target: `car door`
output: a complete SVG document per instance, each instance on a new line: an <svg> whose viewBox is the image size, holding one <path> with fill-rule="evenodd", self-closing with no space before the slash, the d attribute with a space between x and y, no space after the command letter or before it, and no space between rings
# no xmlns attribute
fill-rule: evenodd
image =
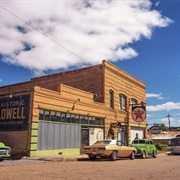
<svg viewBox="0 0 180 180"><path fill-rule="evenodd" d="M122 141L118 140L117 142L118 150L118 157L124 157L128 156L128 151L126 147Z"/></svg>
<svg viewBox="0 0 180 180"><path fill-rule="evenodd" d="M149 150L150 148L149 154L153 154L154 148L154 143L151 141L149 141L149 147L150 145Z"/></svg>

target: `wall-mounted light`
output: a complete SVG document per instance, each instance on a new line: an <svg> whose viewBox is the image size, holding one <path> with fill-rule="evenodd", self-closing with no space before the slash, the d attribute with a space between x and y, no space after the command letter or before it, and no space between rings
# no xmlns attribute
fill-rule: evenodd
<svg viewBox="0 0 180 180"><path fill-rule="evenodd" d="M9 98L13 98L12 92L11 94L10 92Z"/></svg>
<svg viewBox="0 0 180 180"><path fill-rule="evenodd" d="M79 101L80 103L81 99L79 97L76 101L75 99L75 102Z"/></svg>
<svg viewBox="0 0 180 180"><path fill-rule="evenodd" d="M71 109L73 111L75 108L75 104L76 102L80 102L82 100L80 98L76 99L73 103L73 105Z"/></svg>

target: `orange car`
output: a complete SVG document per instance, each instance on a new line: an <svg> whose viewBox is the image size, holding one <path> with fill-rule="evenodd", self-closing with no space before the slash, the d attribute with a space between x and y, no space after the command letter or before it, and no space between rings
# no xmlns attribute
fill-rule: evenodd
<svg viewBox="0 0 180 180"><path fill-rule="evenodd" d="M84 146L83 151L84 153L88 155L90 160L94 160L98 157L104 158L108 158L113 161L114 161L118 158L123 158L128 157L133 160L134 159L137 152L137 150L135 147L131 147L125 146L125 144L120 140L99 140L101 141L97 141L95 144L88 146Z"/></svg>

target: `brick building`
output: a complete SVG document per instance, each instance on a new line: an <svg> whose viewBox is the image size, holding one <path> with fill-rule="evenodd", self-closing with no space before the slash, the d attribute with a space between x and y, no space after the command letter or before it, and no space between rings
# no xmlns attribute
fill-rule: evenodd
<svg viewBox="0 0 180 180"><path fill-rule="evenodd" d="M145 84L132 76L113 65L107 61L103 60L101 64L71 71L34 78L27 82L0 87L0 141L2 141L7 145L11 146L13 155L25 156L33 156L66 154L80 154L81 150L84 145L91 144L100 139L114 138L123 140L128 146L134 138L137 132L142 139L146 130L146 120L139 122L133 121L132 116L132 104L144 104L146 100L145 95Z"/></svg>

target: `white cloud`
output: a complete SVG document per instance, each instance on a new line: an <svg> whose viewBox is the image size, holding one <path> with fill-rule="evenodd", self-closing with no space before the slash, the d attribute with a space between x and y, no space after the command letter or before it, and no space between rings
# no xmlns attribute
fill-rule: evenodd
<svg viewBox="0 0 180 180"><path fill-rule="evenodd" d="M50 69L53 70L61 68L67 68L74 65L81 65L102 63L100 62L104 59L114 61L130 59L138 55L136 51L130 47L130 44L141 39L142 37L151 38L154 28L167 26L173 21L163 16L157 11L152 9L152 5L150 0L136 1L120 1L112 0L103 1L99 0L95 1L91 0L67 1L40 1L1 1L0 6L1 11L0 12L0 54L4 55L3 61L9 63L21 66L29 69L37 73L41 73L46 70ZM29 27L26 23L30 24Z"/></svg>
<svg viewBox="0 0 180 180"><path fill-rule="evenodd" d="M146 96L146 98L152 98L165 99L161 96L162 94L161 93L159 94L147 93Z"/></svg>
<svg viewBox="0 0 180 180"><path fill-rule="evenodd" d="M168 117L166 118L161 119L161 122L169 122L170 119L170 122L174 122L174 120L171 116L168 120Z"/></svg>
<svg viewBox="0 0 180 180"><path fill-rule="evenodd" d="M2 81L2 79L0 79L0 84Z"/></svg>
<svg viewBox="0 0 180 180"><path fill-rule="evenodd" d="M165 111L176 110L180 110L180 102L174 103L176 102L166 102L166 103L158 105L152 106L146 106L147 111L150 112Z"/></svg>
<svg viewBox="0 0 180 180"><path fill-rule="evenodd" d="M158 1L156 2L155 3L154 5L156 6L159 6L160 2Z"/></svg>

